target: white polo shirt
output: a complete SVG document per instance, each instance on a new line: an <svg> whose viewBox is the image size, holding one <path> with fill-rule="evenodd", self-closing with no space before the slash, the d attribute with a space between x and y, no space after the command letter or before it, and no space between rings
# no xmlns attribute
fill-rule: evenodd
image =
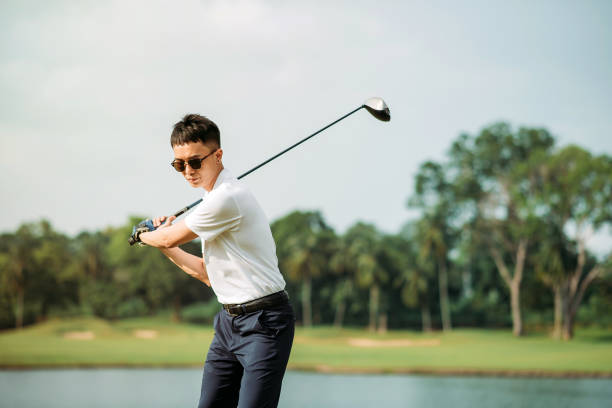
<svg viewBox="0 0 612 408"><path fill-rule="evenodd" d="M211 286L221 304L240 304L283 290L285 286L285 282L279 270L275 244L267 218L252 194L245 185L224 169L219 175L211 191L206 193L203 200L185 219L186 226L201 238L203 256Z"/></svg>

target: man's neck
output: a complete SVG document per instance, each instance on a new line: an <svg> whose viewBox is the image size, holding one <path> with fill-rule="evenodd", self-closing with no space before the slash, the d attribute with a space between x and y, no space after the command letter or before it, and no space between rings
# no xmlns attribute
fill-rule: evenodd
<svg viewBox="0 0 612 408"><path fill-rule="evenodd" d="M220 174L224 169L224 167L225 166L221 165L216 175L211 181L211 183L207 186L204 187L204 189L208 192L212 191Z"/></svg>

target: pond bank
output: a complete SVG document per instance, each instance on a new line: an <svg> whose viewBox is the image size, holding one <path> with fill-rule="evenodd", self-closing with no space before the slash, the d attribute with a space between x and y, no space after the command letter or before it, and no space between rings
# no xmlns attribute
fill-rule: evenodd
<svg viewBox="0 0 612 408"><path fill-rule="evenodd" d="M391 331L381 334L353 328L314 327L310 328L297 328L289 365L289 370L339 374L401 374L408 375L566 378L612 378L612 329L577 329L576 338L569 342L553 340L544 333L537 333L516 339L508 330L458 329L448 333L439 332L427 333L405 330ZM212 327L172 322L157 318L146 318L109 322L96 319L81 318L50 321L20 330L0 332L0 369L101 368L201 368L213 335Z"/></svg>
<svg viewBox="0 0 612 408"><path fill-rule="evenodd" d="M341 367L319 366L313 367L289 365L287 371L310 373L347 375L398 375L421 376L462 377L487 377L510 378L536 378L595 379L599 378L606 379L612 379L612 372L582 371L558 371L536 370L488 370L466 369L431 369L421 368L399 369L378 369L374 368L362 369L355 367ZM162 364L150 365L112 364L106 365L74 364L37 365L0 365L0 371L55 370L68 370L83 369L87 370L110 369L196 369L201 368L203 364Z"/></svg>

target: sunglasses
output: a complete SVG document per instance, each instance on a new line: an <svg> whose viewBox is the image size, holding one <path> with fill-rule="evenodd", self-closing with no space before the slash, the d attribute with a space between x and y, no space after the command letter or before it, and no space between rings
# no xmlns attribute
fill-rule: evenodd
<svg viewBox="0 0 612 408"><path fill-rule="evenodd" d="M185 165L188 164L191 168L196 170L201 168L203 161L208 157L217 151L217 148L213 151L205 156L201 158L196 158L190 159L186 161L175 159L169 164L177 171L182 173L185 169Z"/></svg>

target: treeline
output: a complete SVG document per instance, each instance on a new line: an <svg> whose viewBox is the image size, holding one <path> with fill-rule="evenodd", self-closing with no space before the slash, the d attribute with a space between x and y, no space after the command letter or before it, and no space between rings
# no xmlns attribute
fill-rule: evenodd
<svg viewBox="0 0 612 408"><path fill-rule="evenodd" d="M381 232L373 225L358 222L341 235L334 231L319 212L293 212L272 223L278 258L301 325L325 324L363 326L382 331L391 328L451 329L458 326L511 327L515 335L523 335L526 325L552 328L553 336L571 339L577 319L581 324L612 325L612 251L599 259L587 250L588 237L600 228L612 225L612 157L595 155L575 145L556 149L553 137L544 129L521 128L515 131L506 123L497 123L472 136L463 134L453 142L445 161L422 163L406 205L419 210L420 219L405 224L396 235ZM16 231L0 235L0 328L19 327L54 316L91 315L113 319L170 311L175 319L208 323L219 308L211 290L182 272L154 248L132 248L126 243L133 224L145 217L132 217L124 226L69 237L54 230L48 221L21 225ZM199 255L200 243L192 241L183 248Z"/></svg>

